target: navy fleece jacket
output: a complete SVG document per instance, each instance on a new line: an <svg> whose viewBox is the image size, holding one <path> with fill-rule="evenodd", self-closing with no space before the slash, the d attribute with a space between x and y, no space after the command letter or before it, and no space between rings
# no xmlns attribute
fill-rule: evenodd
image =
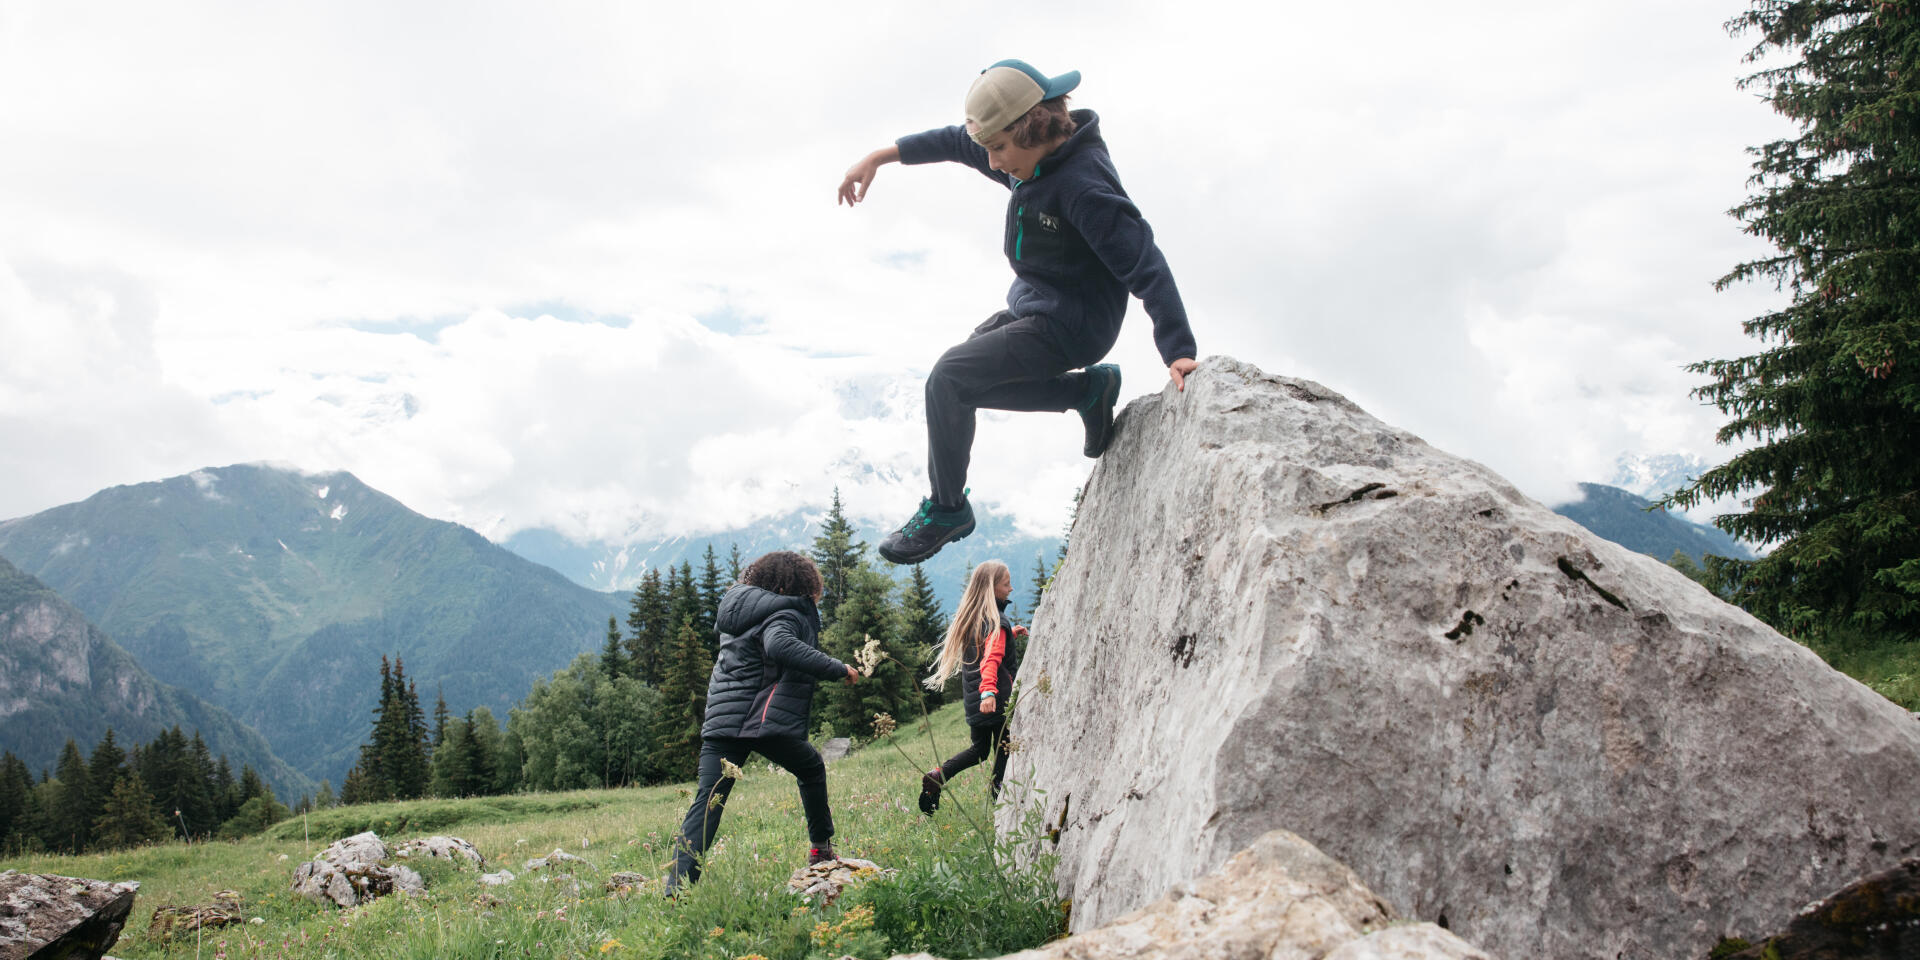
<svg viewBox="0 0 1920 960"><path fill-rule="evenodd" d="M902 137L896 141L903 165L946 161L962 163L1010 189L1004 248L1016 277L1007 297L1008 309L1018 317L1050 317L1055 334L1069 340L1072 355L1104 356L1119 336L1129 293L1139 297L1153 323L1154 339L1164 362L1197 357L1194 339L1174 280L1149 226L1120 183L1092 110L1073 110L1077 131L1059 148L1039 163L1032 178L1023 182L990 168L987 153L958 125Z"/></svg>

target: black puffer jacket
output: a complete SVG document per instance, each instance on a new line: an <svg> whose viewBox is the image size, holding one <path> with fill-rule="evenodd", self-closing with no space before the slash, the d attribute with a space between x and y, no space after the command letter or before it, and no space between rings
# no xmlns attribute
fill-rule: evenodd
<svg viewBox="0 0 1920 960"><path fill-rule="evenodd" d="M738 738L767 737L805 737L816 680L845 678L846 665L818 649L819 617L812 599L781 595L755 586L737 584L725 594L719 606L716 625L721 634L718 655L710 679L702 736Z"/></svg>
<svg viewBox="0 0 1920 960"><path fill-rule="evenodd" d="M961 671L963 699L966 721L970 727L990 727L1004 724L1008 705L1023 653L1012 635L1013 623L1005 614L1009 601L997 601L1001 618L998 636L1004 652L997 669L996 713L980 713L981 675L986 644L986 623L981 623L979 630L983 636L969 645L962 658Z"/></svg>

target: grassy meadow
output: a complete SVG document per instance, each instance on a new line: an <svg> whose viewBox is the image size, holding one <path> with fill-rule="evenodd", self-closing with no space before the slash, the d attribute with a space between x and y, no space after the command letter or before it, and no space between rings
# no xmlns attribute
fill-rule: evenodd
<svg viewBox="0 0 1920 960"><path fill-rule="evenodd" d="M993 955L1037 945L1064 933L1065 914L1048 881L1051 863L1015 868L993 840L984 766L956 777L937 816L929 820L916 809L920 772L967 742L962 714L951 705L828 766L838 852L899 871L853 887L833 905L810 903L786 890L789 875L805 863L807 840L794 779L754 756L727 804L718 840L702 880L671 902L658 895L670 839L690 801L691 785L363 805L317 811L241 841L157 845L83 856L31 856L0 860L0 868L142 883L132 918L111 954L123 958L585 958L876 958L923 949L954 958ZM431 859L407 861L428 882L426 898L389 897L346 911L290 894L292 871L333 840L370 828L390 844L438 833L464 837L483 851L487 872L510 869L517 879L501 887L481 887L477 870ZM208 905L222 889L239 892L244 916L263 920L177 936L172 943L151 941L145 932L156 905ZM593 869L576 871L580 889L522 865L559 847L588 861ZM637 871L653 881L641 892L622 897L602 890L601 881L616 871ZM1021 766L1017 753L1008 765L1011 780Z"/></svg>

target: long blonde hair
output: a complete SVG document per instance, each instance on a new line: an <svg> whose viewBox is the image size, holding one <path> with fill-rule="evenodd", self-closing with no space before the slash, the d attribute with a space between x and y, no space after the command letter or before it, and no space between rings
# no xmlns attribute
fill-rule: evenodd
<svg viewBox="0 0 1920 960"><path fill-rule="evenodd" d="M1000 629L1001 625L995 590L999 576L1011 574L1006 564L998 560L987 560L976 566L970 575L958 608L950 624L933 672L924 682L929 689L939 690L960 667L970 645Z"/></svg>

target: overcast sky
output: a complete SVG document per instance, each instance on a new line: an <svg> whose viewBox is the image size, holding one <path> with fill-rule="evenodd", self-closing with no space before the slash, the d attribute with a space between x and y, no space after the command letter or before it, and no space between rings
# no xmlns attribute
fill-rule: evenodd
<svg viewBox="0 0 1920 960"><path fill-rule="evenodd" d="M1748 147L1788 129L1736 79L1752 70L1722 26L1740 3L1672 0L1570 5L1512 2L1023 4L1017 16L964 4L91 3L8 0L0 5L0 518L29 514L102 489L247 460L351 471L418 510L501 537L530 525L598 539L724 528L824 500L835 483L862 513L906 514L925 487L920 381L937 354L1002 304L1010 273L999 249L1005 192L959 166L884 168L861 208L836 207L833 193L849 164L899 135L957 121L971 76L1004 56L1084 76L1075 105L1095 109L1127 187L1153 226L1184 295L1201 350L1325 383L1389 422L1498 470L1539 500L1564 499L1575 480L1607 480L1620 453L1726 454L1711 441L1722 416L1690 399L1685 362L1751 351L1738 325L1782 296L1763 287L1714 294L1712 280L1765 250L1724 213L1747 194ZM983 422L973 492L1032 532L1056 531L1087 468L1073 415L1020 414ZM1165 375L1137 301L1116 352L1128 398L1163 387Z"/></svg>

